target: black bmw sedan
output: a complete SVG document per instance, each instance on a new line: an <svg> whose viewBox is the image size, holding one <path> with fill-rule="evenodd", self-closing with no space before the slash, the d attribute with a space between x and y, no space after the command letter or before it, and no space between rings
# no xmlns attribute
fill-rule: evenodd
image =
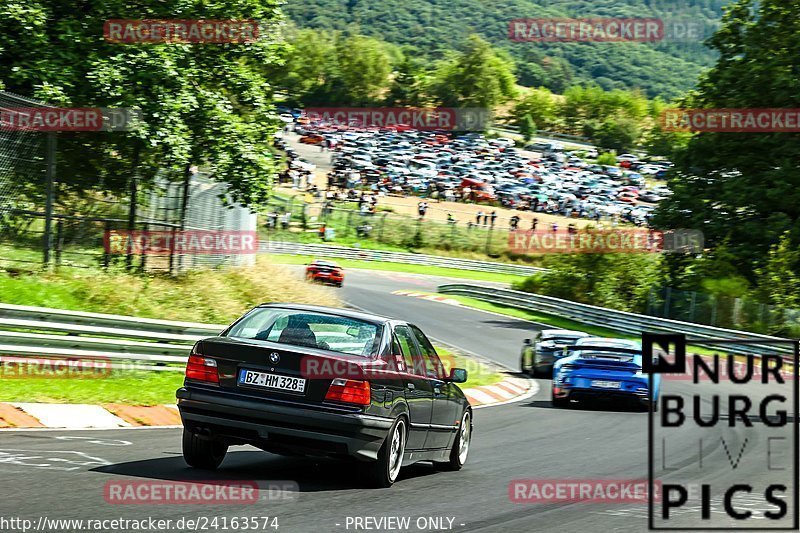
<svg viewBox="0 0 800 533"><path fill-rule="evenodd" d="M277 454L338 457L358 461L372 486L389 487L397 478L401 467L420 461L431 461L443 469L458 470L466 463L472 432L472 409L457 383L466 381L466 369L445 369L430 341L417 326L401 321L348 310L292 304L264 304L251 310L216 337L201 340L194 346L187 365L184 386L177 391L178 405L184 426L182 455L191 467L215 470L222 462L230 445L250 445Z"/></svg>

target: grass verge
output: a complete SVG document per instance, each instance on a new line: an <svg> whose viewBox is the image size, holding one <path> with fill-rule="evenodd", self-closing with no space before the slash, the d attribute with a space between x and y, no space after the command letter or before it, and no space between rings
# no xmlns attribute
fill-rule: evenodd
<svg viewBox="0 0 800 533"><path fill-rule="evenodd" d="M275 264L305 264L315 259L327 259L337 263L346 268L352 268L422 274L436 276L511 284L525 279L525 277L507 274L473 271L442 267L399 263L392 263L330 258L322 256L309 256L270 254L268 258Z"/></svg>
<svg viewBox="0 0 800 533"><path fill-rule="evenodd" d="M505 378L504 374L495 371L487 365L474 358L464 356L460 354L454 353L450 350L439 345L436 345L436 350L440 357L447 372L452 368L467 368L468 376L467 382L458 385L463 389L495 384L501 381Z"/></svg>
<svg viewBox="0 0 800 533"><path fill-rule="evenodd" d="M65 269L55 272L0 272L0 303L36 306L162 319L217 323L229 323L253 306L269 301L285 301L335 306L340 304L334 290L306 282L295 274L259 256L256 266L213 270L199 270L175 277L160 275L134 275L120 270L84 269Z"/></svg>
<svg viewBox="0 0 800 533"><path fill-rule="evenodd" d="M5 378L0 389L0 402L71 403L99 404L108 403L115 403L147 406L151 405L175 403L175 392L183 383L183 372L157 372L115 371L110 375L102 377L71 378Z"/></svg>
<svg viewBox="0 0 800 533"><path fill-rule="evenodd" d="M68 377L25 377L3 378L0 390L0 402L69 403L99 404L112 403L147 406L161 404L175 404L175 390L183 385L183 372L127 371L117 370L106 376ZM453 367L467 368L468 372L468 381L460 386L464 388L493 384L502 380L504 376L479 361L456 354L445 348L437 346L437 350L447 370Z"/></svg>

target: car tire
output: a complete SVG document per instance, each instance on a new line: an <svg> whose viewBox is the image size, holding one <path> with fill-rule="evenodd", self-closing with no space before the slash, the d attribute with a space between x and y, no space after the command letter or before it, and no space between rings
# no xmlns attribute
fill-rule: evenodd
<svg viewBox="0 0 800 533"><path fill-rule="evenodd" d="M642 411L649 412L658 412L658 403L656 399L652 403L648 400L644 400L639 402Z"/></svg>
<svg viewBox="0 0 800 533"><path fill-rule="evenodd" d="M437 468L448 471L457 471L463 468L467 459L472 436L472 412L468 409L463 413L460 425L452 446L450 454L449 461L436 464Z"/></svg>
<svg viewBox="0 0 800 533"><path fill-rule="evenodd" d="M388 488L395 482L401 469L408 431L406 419L402 416L397 418L391 427L378 453L378 460L363 464L365 478L369 486L375 488Z"/></svg>
<svg viewBox="0 0 800 533"><path fill-rule="evenodd" d="M186 463L191 467L206 470L216 470L224 459L228 449L227 445L218 440L206 438L202 438L196 434L184 429L183 431L182 446L183 456Z"/></svg>
<svg viewBox="0 0 800 533"><path fill-rule="evenodd" d="M553 407L568 407L571 401L567 398L560 398L556 397L554 393L551 393L551 400Z"/></svg>

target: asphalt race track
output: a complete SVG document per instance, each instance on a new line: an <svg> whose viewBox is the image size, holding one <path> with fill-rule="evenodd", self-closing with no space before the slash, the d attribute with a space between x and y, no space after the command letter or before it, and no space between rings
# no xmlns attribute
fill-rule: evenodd
<svg viewBox="0 0 800 533"><path fill-rule="evenodd" d="M539 393L522 402L476 410L474 436L467 466L460 472L439 472L427 464L406 468L393 488L382 490L362 489L351 465L276 456L248 448L233 448L217 473L211 475L190 470L181 458L179 429L149 429L94 431L25 431L0 433L0 477L4 495L0 503L0 516L37 520L43 516L53 519L153 518L244 517L278 517L279 531L316 532L367 530L354 527L354 517L411 517L409 531L586 532L647 531L647 506L639 503L511 503L508 484L515 479L600 479L647 480L647 413L619 407L602 405L555 409L550 406L550 382L539 380ZM399 289L433 291L440 279L385 272L349 271L341 294L348 303L370 311L413 321L436 339L516 369L521 340L532 335L534 324L456 306L391 293ZM257 480L261 485L275 479L297 482L300 491L290 499L273 501L264 490L262 501L252 505L112 505L103 498L107 481L189 480ZM751 433L737 470L729 467L727 456L738 454L745 437L742 428L727 428L699 434L689 428L669 434L669 445L675 479L708 481L720 486L741 480L744 471L755 485L766 480L762 463L767 443ZM739 506L771 509L756 492L751 499L739 498ZM698 451L700 434L706 468L700 473L692 458ZM686 526L698 526L698 506L684 515ZM688 388L687 384L669 383L670 391ZM398 530L371 524L372 531ZM423 520L444 517L441 526Z"/></svg>

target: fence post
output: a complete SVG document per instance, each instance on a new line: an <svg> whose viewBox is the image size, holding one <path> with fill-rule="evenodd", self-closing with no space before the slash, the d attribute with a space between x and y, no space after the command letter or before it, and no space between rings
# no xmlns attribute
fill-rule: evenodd
<svg viewBox="0 0 800 533"><path fill-rule="evenodd" d="M384 228L386 223L386 219L388 215L389 214L385 212L382 214L380 227L378 233L378 242L383 242L383 238Z"/></svg>
<svg viewBox="0 0 800 533"><path fill-rule="evenodd" d="M104 245L103 264L103 268L108 269L110 261L110 251L111 246L110 242L111 234L111 226L110 221L105 221L104 226ZM130 238L130 236L127 237Z"/></svg>
<svg viewBox="0 0 800 533"><path fill-rule="evenodd" d="M146 266L146 261L147 251L148 250L144 249L142 251L140 265L140 270L141 272L145 272ZM144 231L145 235L148 235L149 229L149 224L145 223L143 227L144 227Z"/></svg>
<svg viewBox="0 0 800 533"><path fill-rule="evenodd" d="M718 295L714 293L712 303L711 316L710 325L715 326L716 324L716 319L718 303Z"/></svg>
<svg viewBox="0 0 800 533"><path fill-rule="evenodd" d="M61 263L61 259L63 243L63 220L59 219L56 224L56 230L55 253L55 263L58 267Z"/></svg>
<svg viewBox="0 0 800 533"><path fill-rule="evenodd" d="M46 268L50 262L50 254L52 245L51 238L53 211L53 206L55 198L56 147L56 132L48 132L46 144L46 164L45 187L45 224L43 238L43 263Z"/></svg>

